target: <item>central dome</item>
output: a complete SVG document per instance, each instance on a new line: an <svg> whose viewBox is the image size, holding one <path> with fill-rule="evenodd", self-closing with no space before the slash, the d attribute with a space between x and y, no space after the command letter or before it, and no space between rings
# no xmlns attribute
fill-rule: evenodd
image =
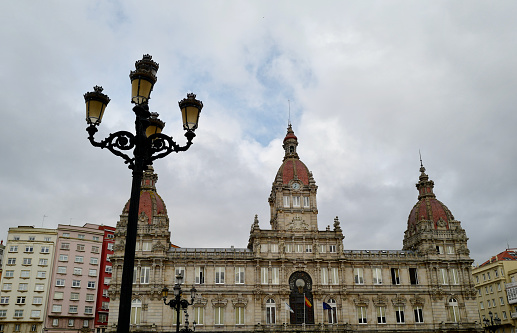
<svg viewBox="0 0 517 333"><path fill-rule="evenodd" d="M300 160L296 151L297 146L298 142L291 125L289 124L287 133L283 141L283 147L285 151L285 154L283 162L278 171L276 177L277 180L281 180L284 185L294 180L300 181L305 185L309 185L310 172L305 164Z"/></svg>

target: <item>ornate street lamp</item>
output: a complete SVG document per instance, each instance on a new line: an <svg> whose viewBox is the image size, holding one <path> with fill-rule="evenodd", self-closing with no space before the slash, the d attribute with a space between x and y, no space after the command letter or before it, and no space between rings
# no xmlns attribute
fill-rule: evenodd
<svg viewBox="0 0 517 333"><path fill-rule="evenodd" d="M178 103L182 113L183 126L186 131L187 144L180 146L170 137L161 133L165 123L158 119L158 114L149 112L148 102L152 90L157 79L156 75L159 65L153 61L151 55L144 55L142 59L135 63L136 70L130 72L130 76L132 88L131 102L135 104L132 111L136 114L135 127L135 134L125 131L119 131L111 134L105 139L101 141L95 141L94 136L101 121L105 110L110 100L108 96L102 93L102 87L95 86L93 92L87 92L84 96L86 104L86 115L88 138L94 147L106 148L114 154L121 157L132 171L132 185L126 236L124 260L120 293L120 300L117 333L128 333L130 326L132 287L140 194L141 184L143 173L155 160L166 156L173 152L186 151L192 144L203 103L197 100L195 94L191 93L187 94L187 98ZM133 150L133 157L128 156L124 151Z"/></svg>
<svg viewBox="0 0 517 333"><path fill-rule="evenodd" d="M484 323L484 328L490 332L496 333L494 332L496 332L498 328L502 327L500 318L493 318L493 314L490 310L488 314L489 314L490 320L489 320L486 318L483 319Z"/></svg>
<svg viewBox="0 0 517 333"><path fill-rule="evenodd" d="M193 286L190 290L191 301L189 303L186 299L181 299L182 292L181 285L184 276L180 274L176 276L177 281L173 288L174 298L167 302L167 300L169 289L165 286L162 290L162 295L164 304L170 306L170 308L176 311L176 332L192 332L192 330L188 328L189 323L188 319L188 315L186 311L187 307L193 304L197 291ZM180 331L179 329L180 317L180 313L181 309L185 309L185 316L186 318L185 323L186 327ZM194 331L195 329L196 323L194 320L193 325Z"/></svg>

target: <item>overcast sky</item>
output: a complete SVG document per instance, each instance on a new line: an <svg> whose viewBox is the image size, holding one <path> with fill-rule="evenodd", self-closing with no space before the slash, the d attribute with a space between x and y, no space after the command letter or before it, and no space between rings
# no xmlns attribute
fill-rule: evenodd
<svg viewBox="0 0 517 333"><path fill-rule="evenodd" d="M193 91L204 104L194 144L188 152L171 155L153 164L159 178L157 189L166 204L171 224L172 242L183 247L246 247L253 216L258 213L261 228L269 228L269 192L283 156L282 142L288 122L290 100L291 122L299 141L298 155L313 173L318 187L319 228L323 230L338 215L345 235L344 249L401 249L409 212L417 201L419 149L429 176L435 183L435 193L466 229L472 258L479 263L509 247L517 247L516 107L517 103L517 2L511 1L50 1L11 1L3 4L0 34L2 42L0 152L1 240L6 238L8 228L23 225L54 228L59 224L82 225L87 222L114 226L130 194L131 172L119 157L90 145L87 139L83 94L99 84L111 100L96 138L101 139L117 130L133 130L134 115L131 109L129 72L144 53L150 53L160 66L150 106L167 124L163 132L184 143L177 102Z"/></svg>

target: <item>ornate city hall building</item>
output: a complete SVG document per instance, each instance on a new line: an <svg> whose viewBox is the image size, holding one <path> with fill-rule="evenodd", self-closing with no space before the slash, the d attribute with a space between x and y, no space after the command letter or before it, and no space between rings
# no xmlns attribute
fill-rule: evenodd
<svg viewBox="0 0 517 333"><path fill-rule="evenodd" d="M152 169L145 173L141 195L131 318L132 330L136 332L167 332L176 330L176 313L165 305L162 296L164 285L171 291L181 274L185 299L190 300L189 289L194 286L197 290L193 305L188 307L189 322L196 321L196 332L276 332L280 331L333 332L377 331L385 332L480 332L479 318L466 233L447 207L435 198L434 184L421 166L418 184L418 200L410 212L401 250L349 250L343 247L344 236L337 216L333 224L320 231L318 227L317 186L313 175L297 154L298 140L290 125L283 143L285 155L273 182L270 197L270 229L261 229L256 215L252 224L247 248L177 248L170 243L169 220L164 202L156 191L157 176ZM113 276L110 288L110 313L108 331L116 329L128 211L127 203L117 224L114 252L110 259L113 265ZM185 319L183 314L180 321L183 328Z"/></svg>

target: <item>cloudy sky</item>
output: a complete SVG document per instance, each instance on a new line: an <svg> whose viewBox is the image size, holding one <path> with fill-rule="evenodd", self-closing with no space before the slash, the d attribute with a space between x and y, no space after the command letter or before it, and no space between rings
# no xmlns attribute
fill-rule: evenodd
<svg viewBox="0 0 517 333"><path fill-rule="evenodd" d="M87 139L83 94L99 84L111 100L97 135L99 139L119 130L133 130L134 115L131 110L129 72L146 52L161 65L150 105L167 124L164 132L184 142L177 102L193 91L204 104L197 136L191 150L154 162L159 177L158 190L168 208L173 242L183 247L246 247L253 216L258 213L261 228L269 228L268 196L283 155L282 142L288 122L290 101L291 121L299 142L298 153L314 175L318 188L319 226L323 230L338 215L345 235L344 249L400 249L410 210L416 202L420 150L429 177L434 180L436 197L446 204L467 231L472 258L480 262L510 246L517 247L517 180L516 166L517 44L516 1L149 1L11 1L3 4L0 34L2 42L1 63L0 182L2 239L6 239L8 227L23 225L53 228L60 224L82 225L86 222L115 225L130 193L131 173L120 158L90 145Z"/></svg>

